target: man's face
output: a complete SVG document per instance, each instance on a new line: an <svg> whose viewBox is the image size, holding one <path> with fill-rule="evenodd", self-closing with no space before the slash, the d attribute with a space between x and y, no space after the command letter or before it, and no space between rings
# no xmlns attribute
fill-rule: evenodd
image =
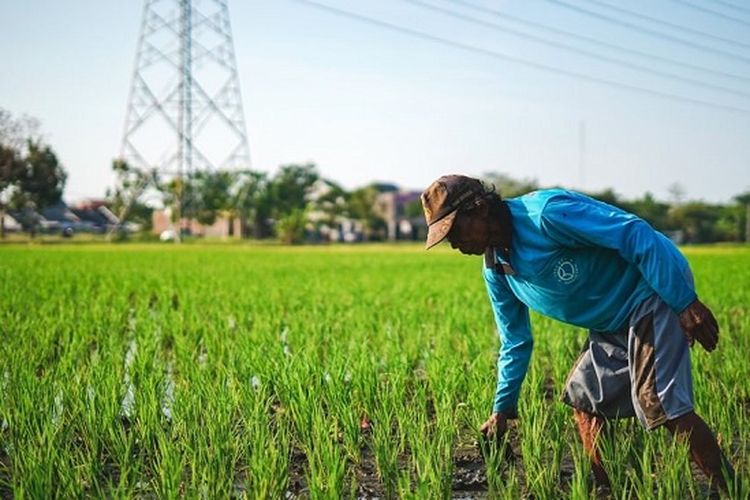
<svg viewBox="0 0 750 500"><path fill-rule="evenodd" d="M447 238L452 248L457 249L464 254L477 255L483 254L489 245L489 228L484 218L474 211L469 213L459 213L456 217Z"/></svg>

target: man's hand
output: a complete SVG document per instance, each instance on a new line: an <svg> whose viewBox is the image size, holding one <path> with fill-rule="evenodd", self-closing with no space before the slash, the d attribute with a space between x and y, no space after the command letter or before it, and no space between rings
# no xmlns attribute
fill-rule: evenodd
<svg viewBox="0 0 750 500"><path fill-rule="evenodd" d="M493 413L487 421L480 427L480 431L484 434L486 438L500 440L504 435L507 430L507 417L502 413Z"/></svg>
<svg viewBox="0 0 750 500"><path fill-rule="evenodd" d="M691 348L696 340L709 352L713 351L717 347L719 329L717 321L712 313L700 300L697 299L679 314L679 319L684 332L688 339Z"/></svg>

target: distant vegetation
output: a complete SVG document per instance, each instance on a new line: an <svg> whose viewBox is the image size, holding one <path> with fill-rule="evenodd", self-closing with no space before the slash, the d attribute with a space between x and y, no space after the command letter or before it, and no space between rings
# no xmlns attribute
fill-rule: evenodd
<svg viewBox="0 0 750 500"><path fill-rule="evenodd" d="M364 240L381 239L387 222L375 207L378 192L398 189L396 185L374 183L349 191L333 180L323 178L314 163L281 165L274 175L259 171L238 169L232 171L194 172L181 179L161 177L156 170L144 171L117 159L112 164L117 183L106 191L109 209L123 221L135 222L146 232L151 229L154 200L170 208L172 219L188 218L208 226L221 217L241 220L241 236L258 239L277 238L288 244L304 240L306 227L328 225L344 219L355 221L361 228ZM39 209L59 202L62 198L67 175L52 149L42 141L37 120L27 117L15 118L0 107L0 237L4 236L3 215L11 210L26 230L34 234ZM694 243L725 241L747 241L749 229L750 191L737 195L730 203L718 204L685 200L679 184L671 187L672 201L656 200L650 192L637 199L624 199L612 189L590 193L594 197L637 214L679 242ZM534 180L516 179L505 174L489 172L482 177L486 182L495 186L504 197L512 197L542 187ZM405 207L405 216L420 217L421 210L418 200Z"/></svg>
<svg viewBox="0 0 750 500"><path fill-rule="evenodd" d="M61 201L67 175L54 152L43 140L39 132L39 124L35 119L25 116L16 119L8 112L0 107L0 237L4 237L5 233L4 223L6 211L13 210L17 212L18 222L28 231L33 233L36 229L36 210Z"/></svg>
<svg viewBox="0 0 750 500"><path fill-rule="evenodd" d="M639 199L626 199L617 194L613 189L586 193L593 197L638 215L660 231L674 235L677 240L686 243L700 243L724 241L747 241L748 223L747 217L750 212L750 191L735 196L732 202L724 204L712 204L701 201L684 200L683 190L679 184L674 184L669 188L673 199L669 202L658 200L648 191ZM503 174L488 173L483 176L486 182L494 184L503 197L512 197L542 188L535 180L518 180Z"/></svg>

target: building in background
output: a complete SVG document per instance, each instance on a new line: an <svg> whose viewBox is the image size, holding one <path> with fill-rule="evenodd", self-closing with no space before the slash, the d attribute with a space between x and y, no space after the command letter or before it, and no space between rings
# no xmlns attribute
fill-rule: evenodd
<svg viewBox="0 0 750 500"><path fill-rule="evenodd" d="M182 227L183 234L202 237L229 239L242 239L242 226L241 221L238 217L218 216L213 224L209 225L200 224L197 220L183 218ZM175 225L172 221L172 211L168 208L160 210L154 210L152 216L152 234L158 235L164 240L172 240L175 236Z"/></svg>
<svg viewBox="0 0 750 500"><path fill-rule="evenodd" d="M379 193L376 199L376 212L386 221L387 233L387 241L405 240L417 241L426 239L427 230L420 199L421 191L403 191L398 190Z"/></svg>

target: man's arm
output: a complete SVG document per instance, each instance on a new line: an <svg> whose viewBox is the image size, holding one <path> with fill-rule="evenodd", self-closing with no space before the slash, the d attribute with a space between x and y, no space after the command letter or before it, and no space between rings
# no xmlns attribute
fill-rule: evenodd
<svg viewBox="0 0 750 500"><path fill-rule="evenodd" d="M516 418L518 401L521 385L528 369L533 343L530 328L528 308L516 298L508 286L505 276L498 274L491 269L484 268L483 272L501 344L497 362L497 382L496 393L493 405L493 415L498 414L502 416L503 425L506 418Z"/></svg>

